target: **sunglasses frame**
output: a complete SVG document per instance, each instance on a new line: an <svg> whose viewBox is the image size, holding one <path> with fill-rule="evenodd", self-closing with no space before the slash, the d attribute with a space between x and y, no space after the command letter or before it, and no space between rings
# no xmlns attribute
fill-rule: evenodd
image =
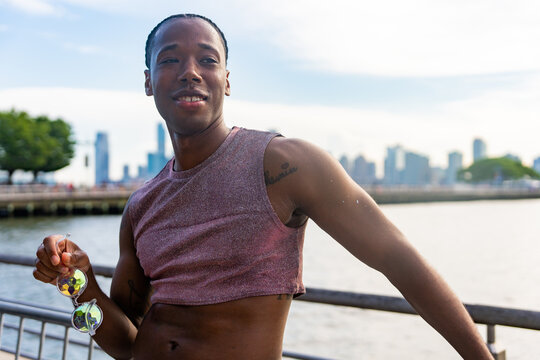
<svg viewBox="0 0 540 360"><path fill-rule="evenodd" d="M66 284L61 284L62 279L67 277L64 275L59 275L57 278L57 289L63 296L70 297L75 308L72 313L71 318L72 327L76 330L82 333L87 333L92 337L101 324L103 319L103 312L97 304L97 299L92 299L89 301L81 303L77 301L78 297L85 291L88 281L86 274L82 270L75 268L70 269L69 277L73 277L78 271L84 278L84 285L74 294L66 294L61 290L60 286ZM80 315L76 314L83 306L87 306L84 311L84 320L86 329L79 328L76 324L75 318ZM98 322L94 322L92 318L90 318L91 312L95 307L100 314L100 318Z"/></svg>

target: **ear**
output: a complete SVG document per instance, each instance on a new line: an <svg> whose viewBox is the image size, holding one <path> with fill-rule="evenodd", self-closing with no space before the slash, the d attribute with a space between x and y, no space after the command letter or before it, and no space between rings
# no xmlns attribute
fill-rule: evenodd
<svg viewBox="0 0 540 360"><path fill-rule="evenodd" d="M153 91L151 83L150 72L150 70L146 69L148 70L144 70L145 78L145 82L144 84L145 88L145 92L147 96L151 96L153 95Z"/></svg>
<svg viewBox="0 0 540 360"><path fill-rule="evenodd" d="M226 76L225 93L226 96L230 96L231 92L230 87L229 77L230 71L227 70Z"/></svg>

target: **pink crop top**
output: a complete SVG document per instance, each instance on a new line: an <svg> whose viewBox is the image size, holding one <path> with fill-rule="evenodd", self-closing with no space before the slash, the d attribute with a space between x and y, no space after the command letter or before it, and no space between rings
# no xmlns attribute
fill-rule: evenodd
<svg viewBox="0 0 540 360"><path fill-rule="evenodd" d="M154 290L151 303L193 305L213 304L247 297L277 294L288 294L299 295L305 292L302 280L302 250L305 224L298 228L289 228L282 223L274 211L267 195L263 171L264 152L269 142L276 134L238 128L234 128L227 138L213 154L203 162L192 169L175 172L172 158L159 174L136 191L130 198L128 212L132 226L137 257Z"/></svg>

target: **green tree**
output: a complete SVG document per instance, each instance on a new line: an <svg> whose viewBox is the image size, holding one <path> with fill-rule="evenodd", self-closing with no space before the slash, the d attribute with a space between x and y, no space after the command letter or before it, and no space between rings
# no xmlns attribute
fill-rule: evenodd
<svg viewBox="0 0 540 360"><path fill-rule="evenodd" d="M460 170L458 174L458 178L467 182L474 183L488 182L495 183L506 180L519 179L526 177L536 179L540 179L540 175L534 169L522 165L521 162L505 157L498 158L488 158L479 160L475 162L467 168Z"/></svg>
<svg viewBox="0 0 540 360"><path fill-rule="evenodd" d="M40 166L32 170L36 178L39 171L44 172L49 172L58 170L69 165L70 161L74 156L74 147L75 143L72 139L72 133L70 125L61 119L51 120L44 116L40 116L35 119L37 128L49 135L46 138L41 140L43 145L45 145L47 149L44 163Z"/></svg>
<svg viewBox="0 0 540 360"><path fill-rule="evenodd" d="M70 160L74 155L74 147L75 143L72 139L71 126L60 119L50 120L44 116L33 118L26 113L13 110L7 112L0 112L0 168L8 172L8 184L12 184L12 175L15 170L31 171L35 178L39 172L55 171L68 165Z"/></svg>

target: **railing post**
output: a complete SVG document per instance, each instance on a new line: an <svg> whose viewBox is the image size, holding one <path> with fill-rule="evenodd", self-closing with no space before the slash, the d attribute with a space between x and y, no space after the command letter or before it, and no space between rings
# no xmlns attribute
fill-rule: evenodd
<svg viewBox="0 0 540 360"><path fill-rule="evenodd" d="M24 317L21 316L20 319L19 325L19 329L17 343L16 347L15 360L18 360L21 352L22 339L24 334Z"/></svg>
<svg viewBox="0 0 540 360"><path fill-rule="evenodd" d="M4 323L4 313L0 313L0 344L1 346L2 334Z"/></svg>
<svg viewBox="0 0 540 360"><path fill-rule="evenodd" d="M44 344L46 337L45 331L46 323L45 321L42 321L41 331L40 336L40 340L38 354L38 360L41 360L43 356L43 352Z"/></svg>
<svg viewBox="0 0 540 360"><path fill-rule="evenodd" d="M497 347L495 343L495 325L489 325L488 323L487 328L487 345L489 349L490 352L495 360L506 360L506 351L503 349L497 349Z"/></svg>
<svg viewBox="0 0 540 360"><path fill-rule="evenodd" d="M89 335L90 340L89 341L88 356L88 360L91 360L93 356L94 341L92 337L90 336Z"/></svg>
<svg viewBox="0 0 540 360"><path fill-rule="evenodd" d="M65 328L64 338L63 351L62 356L62 360L66 360L67 358L67 352L69 341L69 328L67 325Z"/></svg>

